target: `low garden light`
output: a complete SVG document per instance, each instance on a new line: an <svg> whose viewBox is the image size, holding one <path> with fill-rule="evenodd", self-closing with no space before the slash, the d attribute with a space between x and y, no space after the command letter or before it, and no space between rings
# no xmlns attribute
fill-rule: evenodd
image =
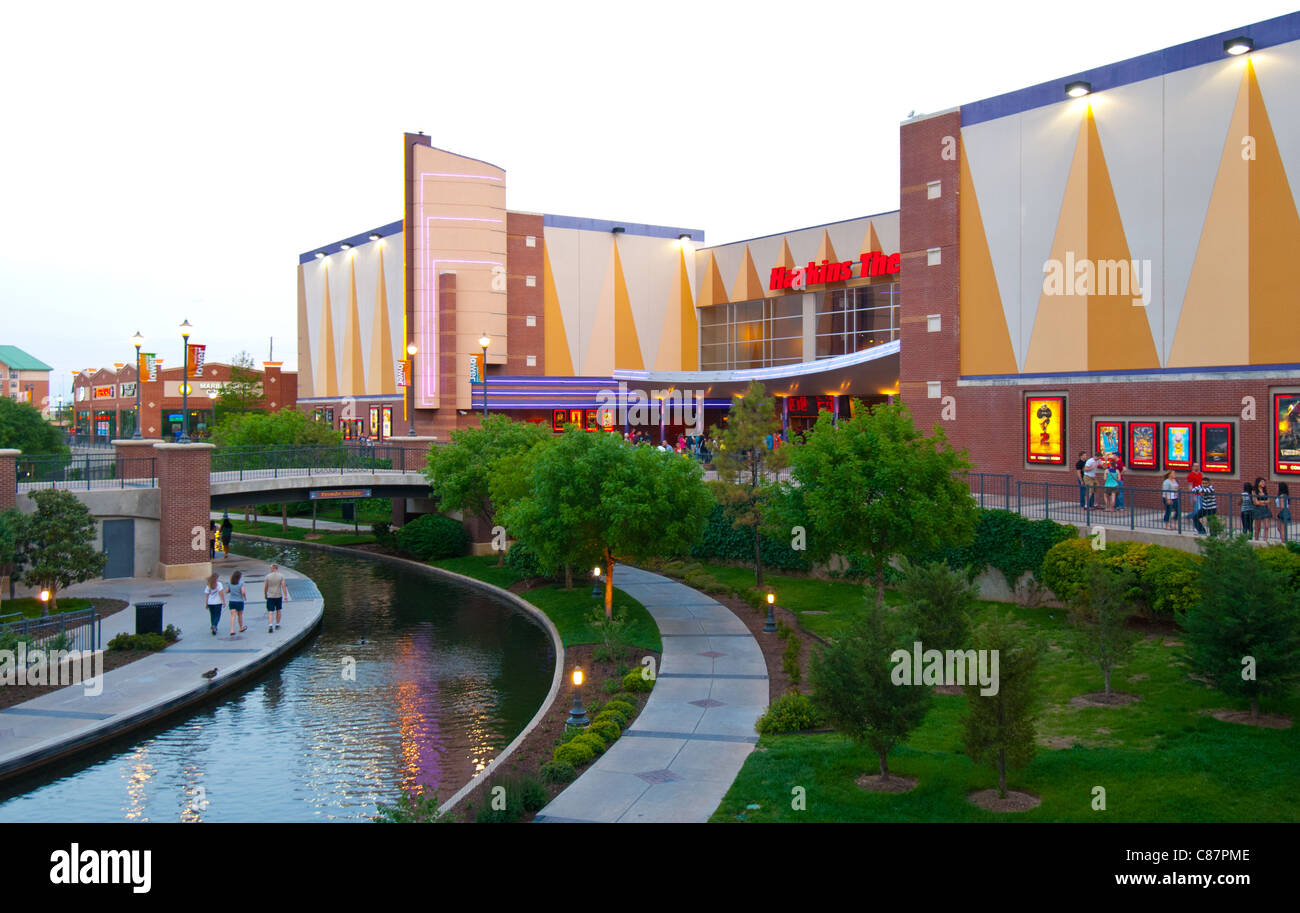
<svg viewBox="0 0 1300 913"><path fill-rule="evenodd" d="M591 595L593 598L597 598L602 594L601 583L601 570L599 566L593 567L593 587Z"/></svg>
<svg viewBox="0 0 1300 913"><path fill-rule="evenodd" d="M574 704L566 721L567 726L587 727L590 722L586 715L586 711L581 700L581 687L583 680L583 673L581 669L575 669L572 678L575 690Z"/></svg>
<svg viewBox="0 0 1300 913"><path fill-rule="evenodd" d="M766 595L766 599L768 606L768 615L763 628L763 633L775 633L777 628L774 616L775 594L773 590L769 589Z"/></svg>
<svg viewBox="0 0 1300 913"><path fill-rule="evenodd" d="M47 589L42 589L40 592L39 597L42 603L48 603L50 596L50 591Z"/></svg>

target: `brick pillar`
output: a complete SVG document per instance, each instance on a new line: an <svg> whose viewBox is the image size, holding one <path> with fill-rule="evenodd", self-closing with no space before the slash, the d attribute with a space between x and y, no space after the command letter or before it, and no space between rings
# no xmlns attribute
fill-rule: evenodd
<svg viewBox="0 0 1300 913"><path fill-rule="evenodd" d="M160 439L121 439L112 441L115 450L117 474L118 479L150 479L156 477L156 454L153 448L155 444L160 443Z"/></svg>
<svg viewBox="0 0 1300 913"><path fill-rule="evenodd" d="M202 579L211 573L208 538L210 507L210 458L213 444L194 444L154 443L153 447L156 459L158 483L161 494L159 536L159 562L156 576L166 579Z"/></svg>
<svg viewBox="0 0 1300 913"><path fill-rule="evenodd" d="M263 363L262 392L268 411L274 412L286 407L291 407L295 404L287 398L282 381L282 362L274 362L268 361Z"/></svg>
<svg viewBox="0 0 1300 913"><path fill-rule="evenodd" d="M402 452L400 456L394 452L393 463L393 469L403 469L408 472L422 472L427 464L427 457L429 450L441 440L445 442L445 438L438 435L429 436L407 436L395 437L384 443L394 448L400 448Z"/></svg>
<svg viewBox="0 0 1300 913"><path fill-rule="evenodd" d="M161 380L151 382L142 382L139 387L141 404L139 422L141 433L146 439L161 439L163 435L162 424L164 386ZM160 363L158 370L159 377L161 378L162 368Z"/></svg>
<svg viewBox="0 0 1300 913"><path fill-rule="evenodd" d="M5 510L16 506L16 483L16 458L22 453L18 449L0 449L0 510Z"/></svg>

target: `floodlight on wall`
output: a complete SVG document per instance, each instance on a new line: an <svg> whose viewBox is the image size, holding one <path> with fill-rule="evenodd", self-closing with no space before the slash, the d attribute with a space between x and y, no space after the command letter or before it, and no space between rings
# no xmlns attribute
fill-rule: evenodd
<svg viewBox="0 0 1300 913"><path fill-rule="evenodd" d="M381 239L381 235L377 232L371 232L368 237L370 241L377 241Z"/></svg>
<svg viewBox="0 0 1300 913"><path fill-rule="evenodd" d="M1224 49L1227 54L1236 56L1247 53L1253 50L1254 44L1253 39L1245 36L1239 36L1228 39L1224 43Z"/></svg>
<svg viewBox="0 0 1300 913"><path fill-rule="evenodd" d="M322 251L317 251L314 255L316 259L322 259L327 255Z"/></svg>
<svg viewBox="0 0 1300 913"><path fill-rule="evenodd" d="M340 246L342 251L346 251L351 249L353 245L344 241Z"/></svg>
<svg viewBox="0 0 1300 913"><path fill-rule="evenodd" d="M1092 92L1092 88L1090 82L1080 80L1067 83L1065 87L1065 93L1068 97L1075 98L1086 96Z"/></svg>
<svg viewBox="0 0 1300 913"><path fill-rule="evenodd" d="M625 232L625 227L621 226L615 226L611 228L611 234L620 234Z"/></svg>
<svg viewBox="0 0 1300 913"><path fill-rule="evenodd" d="M684 242L693 240L691 235L688 233L680 233L679 236L679 240Z"/></svg>

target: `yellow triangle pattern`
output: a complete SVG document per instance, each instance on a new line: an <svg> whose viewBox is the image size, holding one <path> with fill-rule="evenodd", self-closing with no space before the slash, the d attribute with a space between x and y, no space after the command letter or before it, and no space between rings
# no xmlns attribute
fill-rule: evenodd
<svg viewBox="0 0 1300 913"><path fill-rule="evenodd" d="M859 250L859 256L869 253L882 251L882 247L874 227L874 221L869 220L866 232Z"/></svg>
<svg viewBox="0 0 1300 913"><path fill-rule="evenodd" d="M543 245L544 268L543 277L544 303L544 372L550 376L574 376L573 362L548 252Z"/></svg>
<svg viewBox="0 0 1300 913"><path fill-rule="evenodd" d="M764 289L752 257L749 245L745 244L744 256L737 275L730 298L731 301L750 301L764 297Z"/></svg>
<svg viewBox="0 0 1300 913"><path fill-rule="evenodd" d="M334 333L332 322L332 308L329 283L328 265L323 266L324 298L320 333L321 337L321 361L320 374L315 395L330 397L338 395L337 369L335 358Z"/></svg>
<svg viewBox="0 0 1300 913"><path fill-rule="evenodd" d="M315 378L312 367L312 349L310 342L309 325L307 315L307 301L304 266L300 264L297 272L298 300L297 321L298 325L299 375L300 390L298 395L303 398L314 396Z"/></svg>
<svg viewBox="0 0 1300 913"><path fill-rule="evenodd" d="M678 290L674 297L681 314L681 361L680 370L687 371L699 370L698 333L698 326L696 309L692 299L689 276L684 250L680 255L679 265Z"/></svg>
<svg viewBox="0 0 1300 913"><path fill-rule="evenodd" d="M615 369L644 370L644 363L626 284L621 264L617 240L613 246L614 291Z"/></svg>
<svg viewBox="0 0 1300 913"><path fill-rule="evenodd" d="M961 319L960 324L960 369L962 374L1016 374L1017 366L974 186L966 158L963 154L960 159L960 188L959 227L961 243L960 258ZM869 222L868 235L863 242L863 254L879 249L879 243ZM868 248L873 241L878 246Z"/></svg>
<svg viewBox="0 0 1300 913"><path fill-rule="evenodd" d="M700 283L698 302L698 307L707 307L728 302L727 292L712 251L708 251L705 265L704 274Z"/></svg>
<svg viewBox="0 0 1300 913"><path fill-rule="evenodd" d="M364 395L366 391L359 322L359 313L356 286L355 258L349 253L349 302L345 327L345 346L343 372L343 387L344 395Z"/></svg>
<svg viewBox="0 0 1300 913"><path fill-rule="evenodd" d="M823 259L830 263L838 262L839 258L836 253L829 237L828 231L824 229L822 238L815 258L815 262L820 263Z"/></svg>
<svg viewBox="0 0 1300 913"><path fill-rule="evenodd" d="M396 392L394 359L389 318L383 252L382 246L378 252L378 276L375 297L369 370L367 376L367 389L369 393L392 394Z"/></svg>

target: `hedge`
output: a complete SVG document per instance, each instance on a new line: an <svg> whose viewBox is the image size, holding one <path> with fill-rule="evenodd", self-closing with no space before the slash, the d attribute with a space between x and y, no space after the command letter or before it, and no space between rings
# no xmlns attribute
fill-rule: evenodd
<svg viewBox="0 0 1300 913"><path fill-rule="evenodd" d="M420 561L459 557L465 554L469 545L469 537L462 522L446 516L426 513L406 524L396 533L396 544L399 550Z"/></svg>
<svg viewBox="0 0 1300 913"><path fill-rule="evenodd" d="M1060 542L1079 539L1078 529L1072 525L1064 525L1048 520L1031 520L1015 512L993 509L983 509L979 511L973 542L968 545L945 549L934 557L945 561L957 570L964 570L972 580L988 567L996 568L1002 573L1009 587L1014 588L1026 572L1036 579L1046 582L1041 575L1046 555Z"/></svg>
<svg viewBox="0 0 1300 913"><path fill-rule="evenodd" d="M735 527L721 505L715 505L702 536L690 552L690 556L697 559L718 559L744 562L752 564L754 557L753 527ZM805 552L792 550L788 537L774 538L760 534L760 553L765 568L780 570L807 571L813 567Z"/></svg>
<svg viewBox="0 0 1300 913"><path fill-rule="evenodd" d="M1094 550L1089 539L1074 539L1061 542L1051 548L1043 560L1042 581L1063 602L1069 603L1084 594L1087 569L1092 562L1102 562L1111 567L1129 569L1136 575L1141 592L1140 607L1149 614L1172 616L1189 608L1198 600L1200 557L1178 549L1153 544L1122 541L1110 543L1104 550Z"/></svg>

